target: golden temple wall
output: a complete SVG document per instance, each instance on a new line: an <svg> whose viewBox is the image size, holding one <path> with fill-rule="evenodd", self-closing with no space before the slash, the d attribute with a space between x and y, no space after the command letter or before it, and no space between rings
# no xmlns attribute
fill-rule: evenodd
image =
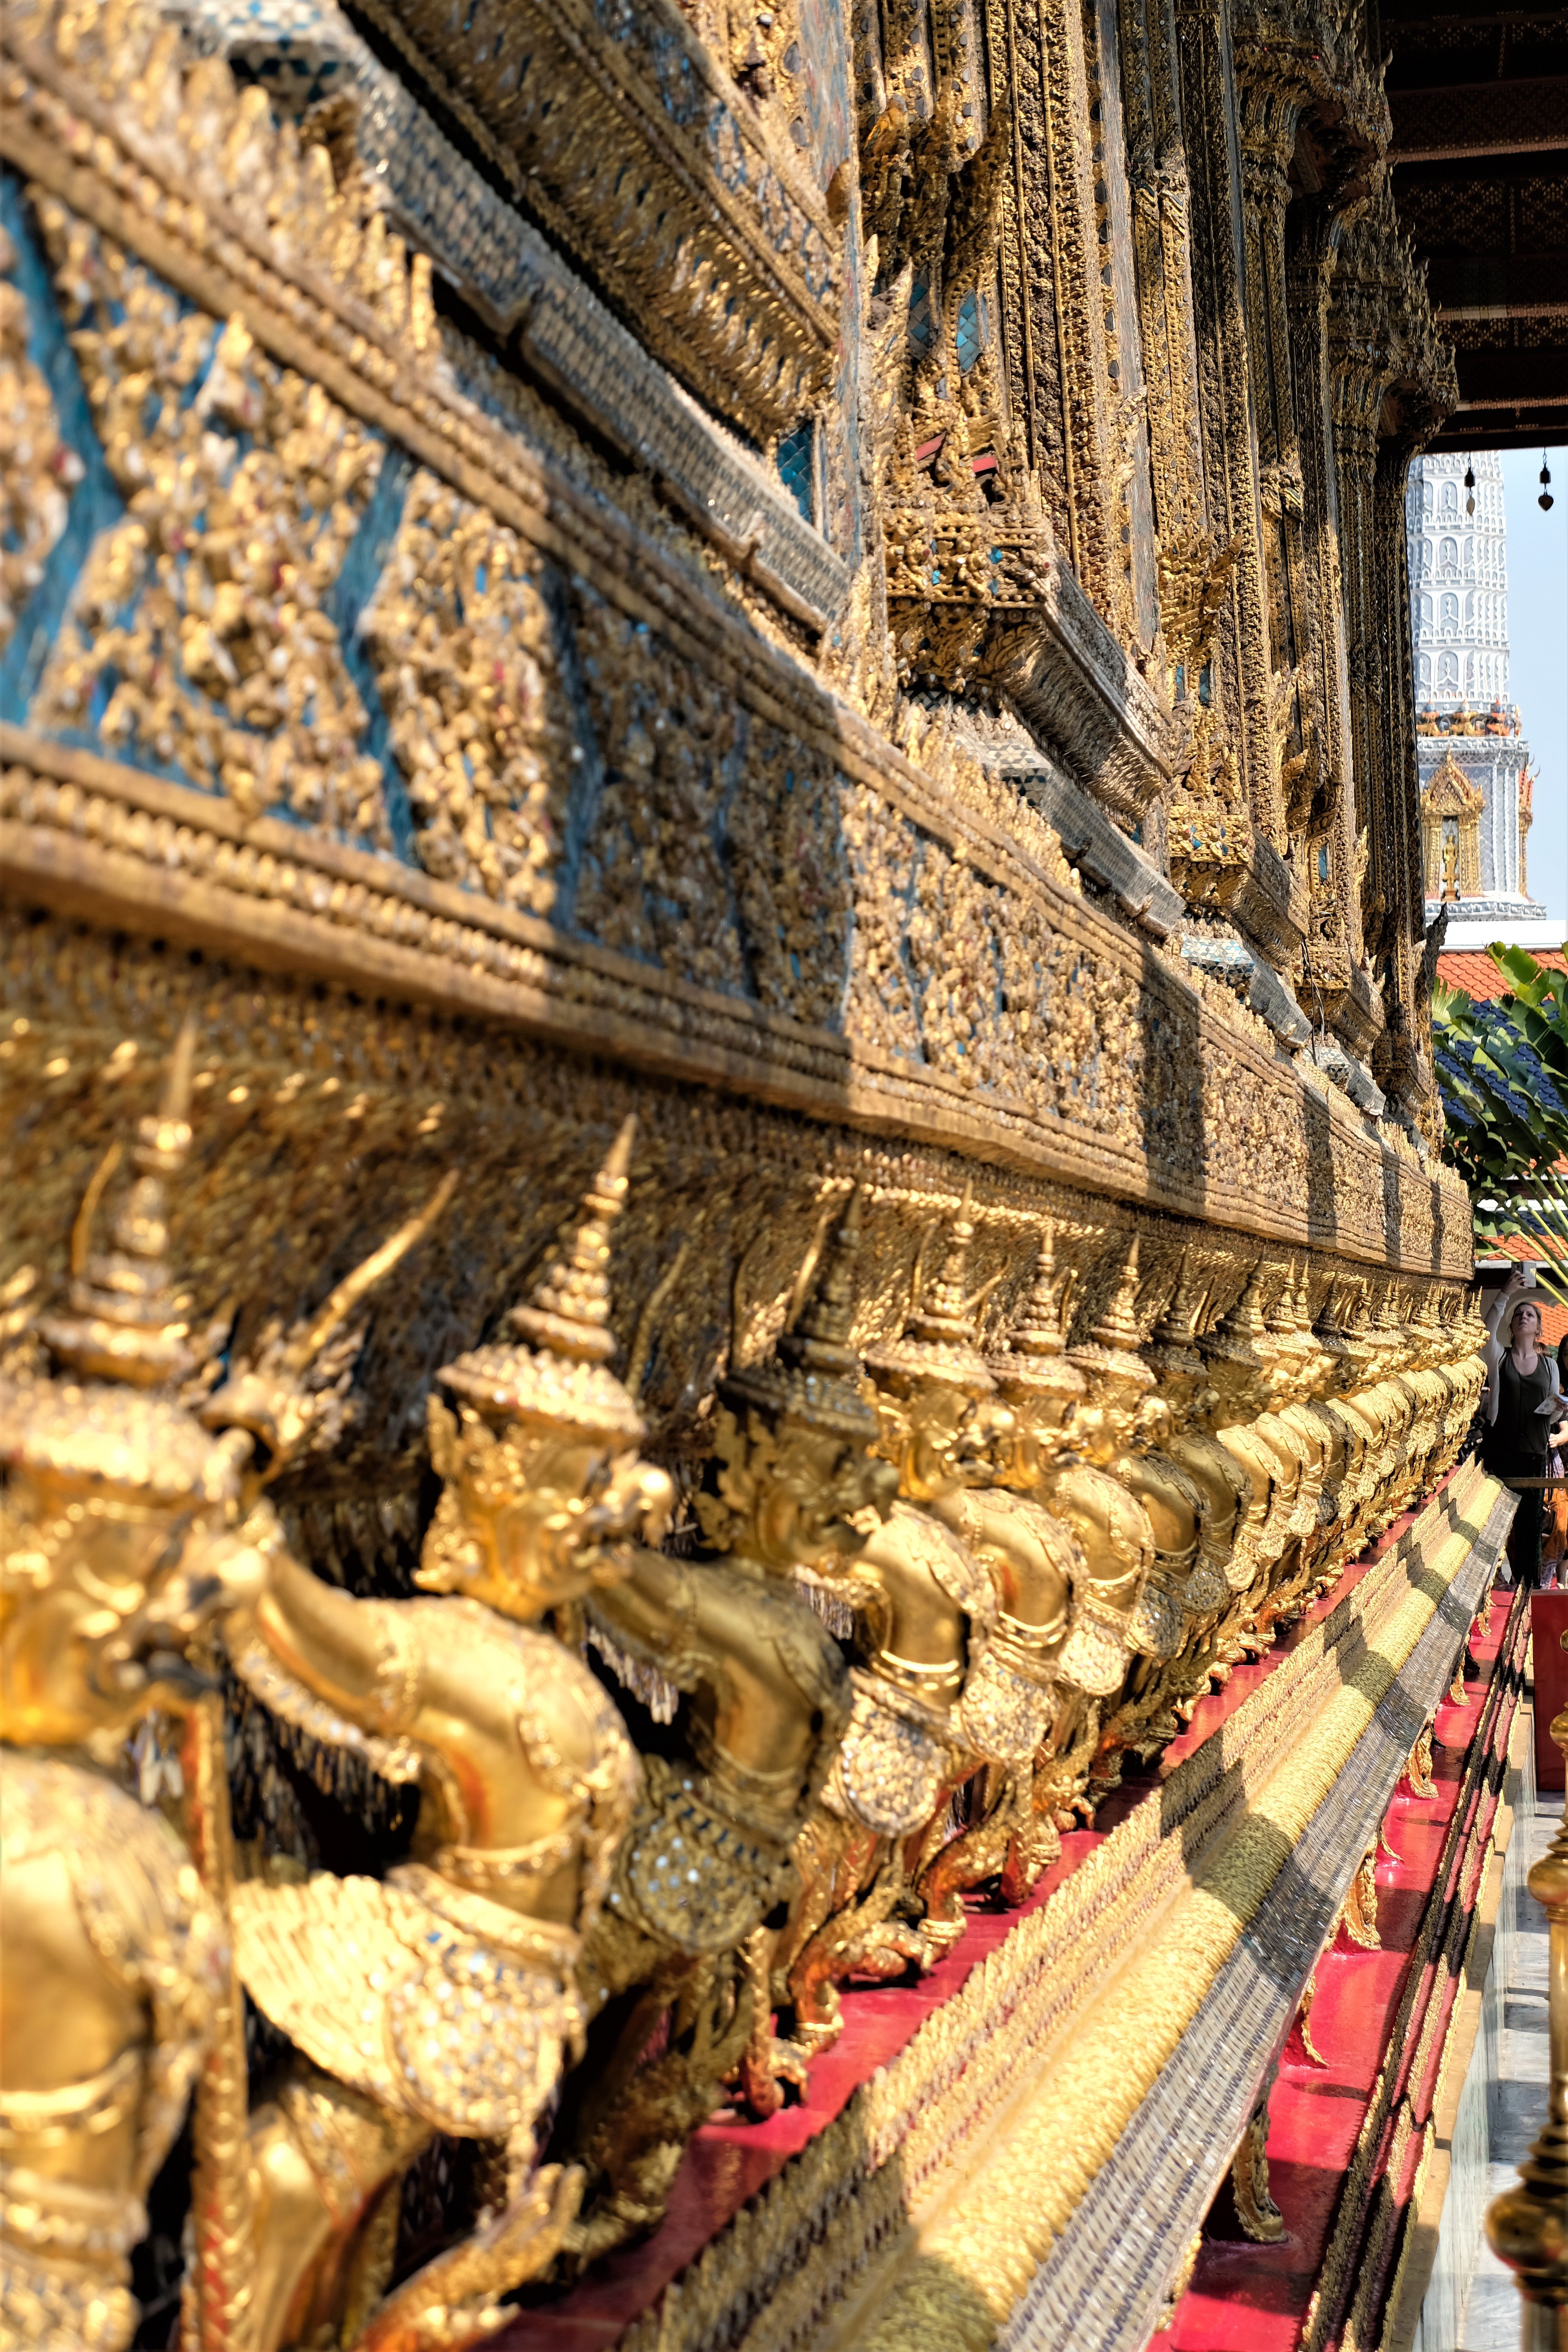
<svg viewBox="0 0 1568 2352"><path fill-rule="evenodd" d="M1386 190L1387 110L1359 12L1255 8L1242 0L13 0L0 26L0 881L6 1462L30 1462L61 1380L34 1319L87 1278L92 1211L194 1026L167 1249L192 1329L222 1327L224 1363L268 1364L333 1287L456 1171L457 1189L356 1326L329 1444L279 1449L276 1517L301 1571L381 1607L428 1563L446 1479L430 1398L464 1352L500 1344L552 1238L635 1113L609 1278L630 1426L672 1487L680 1572L725 1555L727 1381L772 1376L831 1259L826 1235L852 1193L858 1254L833 1297L840 1352L892 1363L924 1314L968 1364L1019 1350L1069 1363L1056 1423L1021 1486L1071 1517L1069 1622L1106 1632L1121 1664L1002 1784L953 1748L942 1800L982 1838L967 1886L1037 1877L1059 1831L1279 1633L1455 1461L1473 1400L1468 1202L1437 1156L1405 574L1404 481L1454 396ZM952 2242L899 2290L875 2343L984 2342L1016 2308L1226 1962L1214 1916L1168 1927L1196 1964L1131 2070L1114 2032L1105 2078L1125 2073L1026 2214L952 2158ZM1288 1780L1279 1837L1304 1836L1396 1680L1452 1666L1440 1594L1391 1570L1362 1589L1355 1641L1378 1662L1332 1702L1334 1623L1290 1668L1290 1706L1315 1735L1288 1769L1273 1700L1246 1719L1237 1790ZM867 2098L802 2163L826 2201L835 2166L875 2176L779 2305L773 2336L811 2342L905 2187L895 2084ZM1061 1939L1067 1897L900 2063L912 2115L942 2036L1046 2048L1093 1972ZM229 1688L258 1756L235 1782L246 1869L321 1859L317 1830L261 1799L285 1750L353 1814L325 1731ZM602 1627L606 1686L675 1719L647 1746L648 1805L670 1756L712 1760L679 1694L707 1689L697 1651ZM702 2320L658 2342L741 2342L747 2236L715 2242L687 2293ZM1015 1624L973 1537L953 1637L963 1675ZM1420 1521L1458 1594L1490 1564L1496 1495L1467 1490L1464 1539ZM874 1681L865 1593L787 1600ZM677 2014L697 1979L597 1949L602 1979ZM1161 1450L1237 1437L1228 1519ZM1126 1866L1129 1928L1166 1900L1180 1839ZM821 2216L781 2187L770 2228L780 2279ZM785 1834L826 1838L823 1733ZM1101 1544L1139 1562L1110 1616L1086 1564ZM738 1931L700 1979L752 2000ZM203 2305L193 2342L262 2347ZM679 2145L742 2061L691 2088ZM1272 1885L1280 1853L1266 1840L1236 1920Z"/></svg>

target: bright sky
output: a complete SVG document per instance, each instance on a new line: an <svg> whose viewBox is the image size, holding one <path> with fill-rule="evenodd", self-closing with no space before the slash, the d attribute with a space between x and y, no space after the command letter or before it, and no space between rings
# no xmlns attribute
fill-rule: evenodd
<svg viewBox="0 0 1568 2352"><path fill-rule="evenodd" d="M1555 504L1547 514L1539 509L1541 451L1508 451L1500 454L1508 531L1509 617L1510 697L1518 706L1536 774L1532 824L1527 845L1527 878L1531 894L1568 928L1568 447L1545 452Z"/></svg>

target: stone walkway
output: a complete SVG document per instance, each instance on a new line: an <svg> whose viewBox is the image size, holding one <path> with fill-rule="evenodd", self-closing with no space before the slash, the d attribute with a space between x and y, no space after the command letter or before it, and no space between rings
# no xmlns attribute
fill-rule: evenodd
<svg viewBox="0 0 1568 2352"><path fill-rule="evenodd" d="M1545 2118L1548 2084L1547 1935L1544 1914L1523 1884L1526 1872L1550 1844L1563 1813L1561 1794L1542 1792L1529 1813L1521 1806L1510 1848L1493 1973L1501 1982L1488 1985L1483 2021L1472 2060L1472 2078L1485 2065L1476 2091L1485 2084L1485 2163L1472 2166L1473 2194L1464 2201L1481 2210L1468 2216L1472 2275L1457 2340L1446 2345L1425 2326L1433 2301L1428 2294L1421 2352L1517 2352L1521 2338L1521 2305L1513 2279L1486 2244L1479 2220L1487 2202L1514 2182L1520 2163ZM1470 2104L1468 2081L1464 2105Z"/></svg>

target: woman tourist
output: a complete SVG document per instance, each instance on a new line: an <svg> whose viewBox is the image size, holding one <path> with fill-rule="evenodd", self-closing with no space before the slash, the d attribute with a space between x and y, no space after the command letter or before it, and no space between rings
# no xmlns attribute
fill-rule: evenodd
<svg viewBox="0 0 1568 2352"><path fill-rule="evenodd" d="M1530 1276L1521 1266L1510 1277L1498 1306L1511 1307L1508 1340L1490 1373L1483 1410L1491 1432L1485 1454L1489 1473L1506 1481L1522 1482L1509 1544L1509 1559L1518 1580L1530 1585L1538 1580L1545 1496L1544 1485L1522 1483L1545 1480L1552 1432L1559 1416L1562 1392L1555 1361L1542 1347L1542 1316L1537 1301L1519 1295L1530 1286Z"/></svg>

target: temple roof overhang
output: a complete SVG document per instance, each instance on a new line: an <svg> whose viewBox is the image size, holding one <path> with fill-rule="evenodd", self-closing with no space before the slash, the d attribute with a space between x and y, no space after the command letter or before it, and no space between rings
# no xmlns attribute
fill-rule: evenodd
<svg viewBox="0 0 1568 2352"><path fill-rule="evenodd" d="M1391 60L1385 79L1394 130L1389 152L1399 223L1429 268L1428 284L1439 330L1455 346L1461 403L1430 446L1438 450L1544 446L1568 441L1568 12L1562 7L1434 7L1432 0L1384 0L1370 28Z"/></svg>

